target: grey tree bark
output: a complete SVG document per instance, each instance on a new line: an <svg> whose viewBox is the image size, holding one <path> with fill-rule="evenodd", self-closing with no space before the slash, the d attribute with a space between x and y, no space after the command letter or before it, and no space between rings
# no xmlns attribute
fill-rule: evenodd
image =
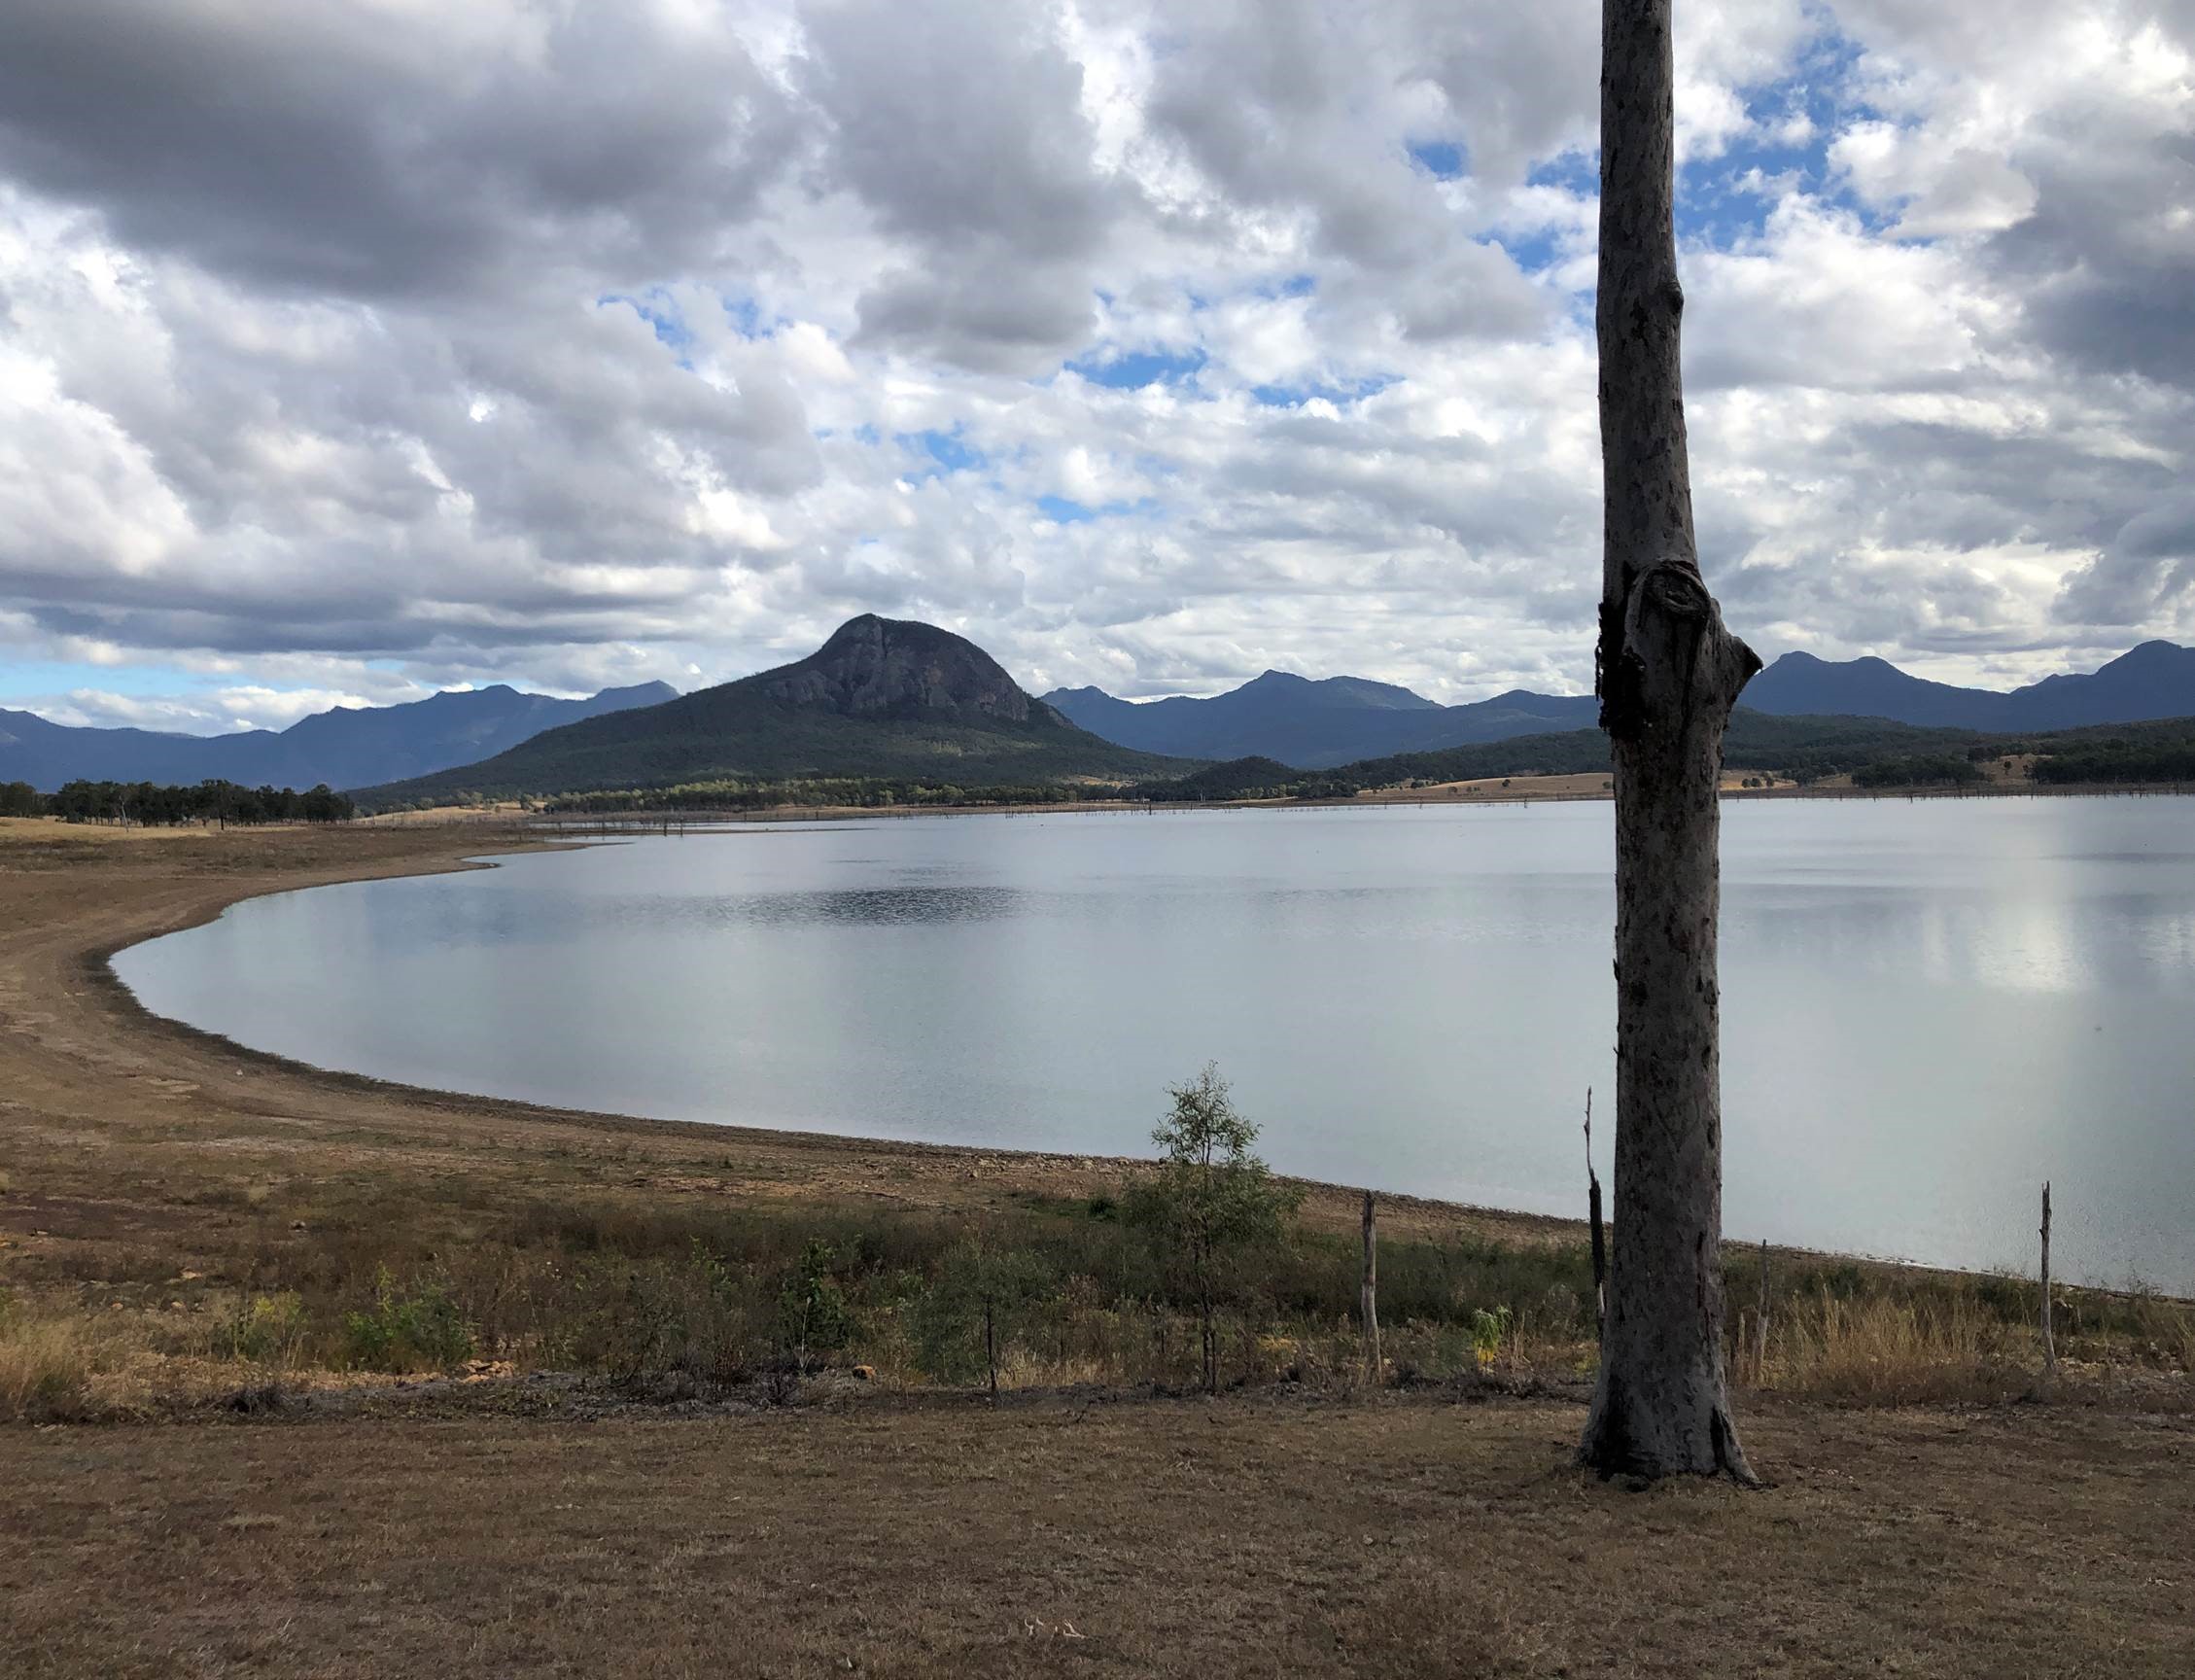
<svg viewBox="0 0 2195 1680"><path fill-rule="evenodd" d="M1614 1159L1614 1240L1600 1377L1580 1450L1581 1461L1604 1473L1751 1475L1730 1418L1724 1366L1717 942L1719 900L1719 788L1725 722L1759 659L1726 629L1700 574L1694 538L1680 366L1681 296L1674 246L1672 0L1603 0L1602 155L1597 328L1604 480L1604 578L1596 666L1602 723L1613 743L1617 844L1618 1115Z"/></svg>

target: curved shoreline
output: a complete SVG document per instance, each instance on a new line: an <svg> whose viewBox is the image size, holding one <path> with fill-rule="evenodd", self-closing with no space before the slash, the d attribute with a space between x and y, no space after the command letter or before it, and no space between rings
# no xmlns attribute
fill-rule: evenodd
<svg viewBox="0 0 2195 1680"><path fill-rule="evenodd" d="M494 868L498 858L592 843L511 822L183 835L71 832L57 824L0 822L0 1277L11 1238L65 1242L70 1229L188 1227L191 1208L229 1197L238 1183L293 1186L371 1178L444 1186L458 1174L479 1195L536 1199L569 1189L637 1195L653 1206L689 1197L776 1205L884 1206L955 1217L1021 1201L1111 1196L1143 1163L1130 1158L979 1147L626 1114L436 1089L310 1066L147 1009L111 967L121 950L213 921L236 902L312 887ZM1382 1222L1397 1234L1468 1235L1510 1243L1583 1242L1584 1221L1380 1191ZM1303 1179L1306 1217L1326 1230L1356 1228L1360 1190ZM1771 1243L1774 1254L1939 1275L1956 1269Z"/></svg>
<svg viewBox="0 0 2195 1680"><path fill-rule="evenodd" d="M390 825L172 835L72 831L56 823L0 823L0 921L14 929L0 952L0 1121L12 1185L0 1182L0 1237L19 1228L25 1242L67 1242L69 1224L161 1227L188 1222L183 1210L243 1178L301 1182L377 1172L400 1178L463 1172L510 1196L552 1190L613 1161L618 1188L649 1196L884 1203L952 1214L1021 1197L1083 1197L1114 1191L1137 1163L1122 1158L994 1149L765 1129L728 1122L668 1120L442 1091L311 1067L153 1013L113 971L112 957L138 943L210 923L236 902L309 887L496 867L494 858L576 846L522 824ZM1466 1230L1514 1242L1572 1241L1584 1235L1577 1222L1382 1193L1399 1229ZM1307 1212L1340 1226L1356 1218L1355 1191L1312 1183Z"/></svg>

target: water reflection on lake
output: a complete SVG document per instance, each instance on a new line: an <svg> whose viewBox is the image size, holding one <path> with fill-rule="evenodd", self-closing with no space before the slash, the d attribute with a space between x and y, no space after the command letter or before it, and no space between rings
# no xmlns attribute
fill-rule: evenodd
<svg viewBox="0 0 2195 1680"><path fill-rule="evenodd" d="M1611 808L1598 803L1500 808L932 818L659 837L506 860L493 872L327 888L246 902L211 925L123 953L117 969L155 1010L316 1065L484 1094L681 1118L1039 1149L1140 1151L1170 1082L1216 1059L1281 1167L1314 1176L1549 1211L1578 1210L1585 1087L1612 1088ZM2053 1178L2061 1270L2195 1289L2195 801L2179 798L1737 803L1725 808L1725 1218L1732 1234L1959 1264L2029 1266L2038 1183Z"/></svg>

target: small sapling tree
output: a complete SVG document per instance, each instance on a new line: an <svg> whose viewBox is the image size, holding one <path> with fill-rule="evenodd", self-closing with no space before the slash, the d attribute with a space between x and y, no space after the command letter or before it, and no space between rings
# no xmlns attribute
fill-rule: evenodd
<svg viewBox="0 0 2195 1680"><path fill-rule="evenodd" d="M931 1376L953 1381L981 1372L993 1398L997 1394L1000 1352L1024 1314L1053 1292L1058 1280L1042 1256L1028 1250L1005 1247L984 1233L962 1237L944 1256L935 1284L923 1301L917 1318L918 1343L923 1367Z"/></svg>
<svg viewBox="0 0 2195 1680"><path fill-rule="evenodd" d="M1151 1135L1161 1154L1157 1172L1132 1186L1125 1205L1131 1220L1148 1230L1181 1284L1196 1303L1202 1330L1202 1378L1208 1394L1218 1388L1216 1311L1247 1256L1277 1242L1302 1195L1276 1179L1253 1150L1259 1128L1235 1108L1228 1084L1209 1064L1195 1080L1170 1090L1172 1111Z"/></svg>
<svg viewBox="0 0 2195 1680"><path fill-rule="evenodd" d="M843 1348L853 1330L852 1311L832 1270L837 1255L831 1245L818 1239L809 1240L798 1262L786 1273L780 1286L778 1312L780 1336L798 1372L805 1377L814 1354Z"/></svg>

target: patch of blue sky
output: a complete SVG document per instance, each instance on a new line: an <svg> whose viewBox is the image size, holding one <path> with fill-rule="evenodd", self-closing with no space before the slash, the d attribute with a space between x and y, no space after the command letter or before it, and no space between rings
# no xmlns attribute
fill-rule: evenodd
<svg viewBox="0 0 2195 1680"><path fill-rule="evenodd" d="M727 295L721 298L721 304L726 316L736 330L745 337L750 339L771 336L776 323L764 320L758 305L753 298Z"/></svg>
<svg viewBox="0 0 2195 1680"><path fill-rule="evenodd" d="M1406 150L1416 164L1438 180L1452 180L1462 178L1468 171L1468 156L1465 148L1452 140L1411 142Z"/></svg>
<svg viewBox="0 0 2195 1680"><path fill-rule="evenodd" d="M1836 135L1855 122L1874 119L1878 115L1857 92L1854 73L1863 49L1829 25L1824 27L1787 77L1746 91L1751 132L1715 157L1688 160L1678 189L1678 233L1684 241L1725 247L1757 236L1787 189L1856 217L1871 232L1880 232L1892 220L1857 198L1829 162L1829 150Z"/></svg>
<svg viewBox="0 0 2195 1680"><path fill-rule="evenodd" d="M1149 515L1158 512L1158 505L1148 498L1091 506L1054 494L1036 497L1035 505L1044 517L1057 524L1088 523L1102 518L1140 514Z"/></svg>
<svg viewBox="0 0 2195 1680"><path fill-rule="evenodd" d="M1185 352L1152 351L1128 352L1107 358L1079 358L1063 365L1089 383L1115 389L1142 389L1154 384L1172 385L1191 378L1205 366L1207 358L1202 349L1193 349Z"/></svg>
<svg viewBox="0 0 2195 1680"><path fill-rule="evenodd" d="M1503 228L1481 239L1479 243L1498 247L1508 255L1520 270L1529 275L1544 272L1569 257L1554 230L1544 227Z"/></svg>
<svg viewBox="0 0 2195 1680"><path fill-rule="evenodd" d="M666 295L658 291L639 294L617 293L603 294L598 298L598 305L620 304L631 309L649 325L658 341L671 348L682 351L693 343L693 335Z"/></svg>
<svg viewBox="0 0 2195 1680"><path fill-rule="evenodd" d="M1398 382L1398 375L1376 374L1342 383L1311 382L1297 384L1262 384L1250 386L1250 396L1262 406L1295 408L1316 399L1323 399L1341 407L1372 396Z"/></svg>
<svg viewBox="0 0 2195 1680"><path fill-rule="evenodd" d="M204 687L203 678L169 666L154 664L105 665L85 662L8 659L0 662L0 701L12 697L51 696L85 688L135 696L167 695Z"/></svg>
<svg viewBox="0 0 2195 1680"><path fill-rule="evenodd" d="M934 429L895 436L895 441L918 459L904 476L911 482L921 482L960 472L981 471L989 464L986 455L964 440L959 427L948 432Z"/></svg>
<svg viewBox="0 0 2195 1680"><path fill-rule="evenodd" d="M1597 197L1599 187L1597 150L1572 149L1535 163L1526 173L1525 186L1556 189L1580 197Z"/></svg>

